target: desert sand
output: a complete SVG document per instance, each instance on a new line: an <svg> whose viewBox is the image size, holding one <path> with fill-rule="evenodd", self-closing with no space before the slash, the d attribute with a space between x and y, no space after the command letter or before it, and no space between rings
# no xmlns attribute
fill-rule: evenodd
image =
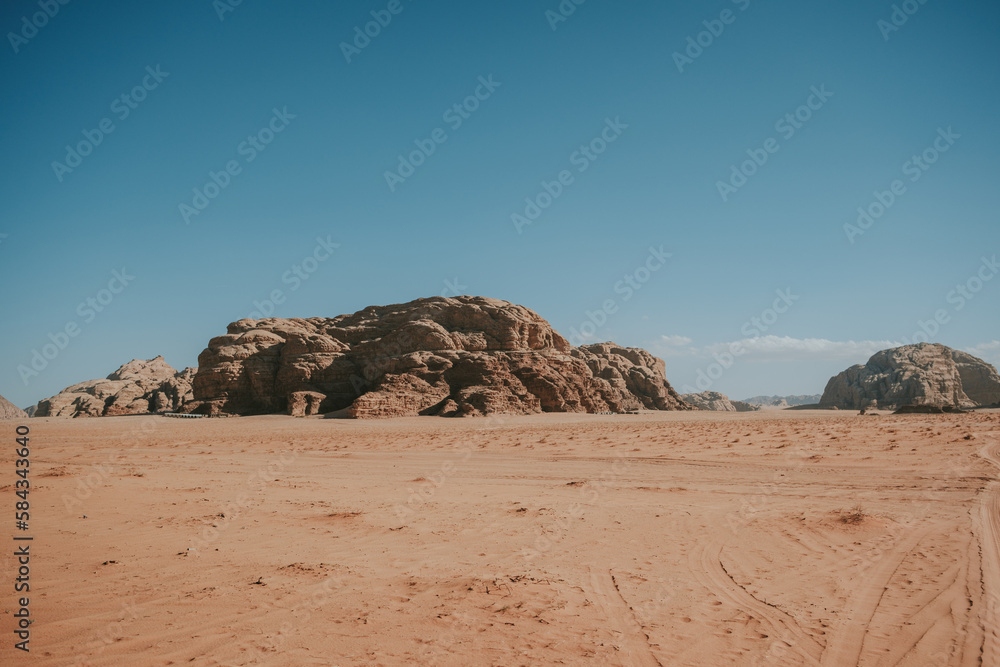
<svg viewBox="0 0 1000 667"><path fill-rule="evenodd" d="M32 420L32 628L30 657L13 650L13 593L5 582L0 663L50 665L885 665L1000 665L1000 414L869 416L832 412L758 413L661 413L460 419L416 418L364 422L276 416L187 420L152 417ZM13 497L13 453L5 447L0 485L9 503ZM12 581L17 566L11 548L4 549L4 580ZM14 421L3 426L12 441Z"/></svg>

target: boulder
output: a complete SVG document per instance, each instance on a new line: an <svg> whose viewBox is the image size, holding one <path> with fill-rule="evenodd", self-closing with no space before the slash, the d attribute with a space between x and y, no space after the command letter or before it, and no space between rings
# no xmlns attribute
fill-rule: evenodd
<svg viewBox="0 0 1000 667"><path fill-rule="evenodd" d="M188 368L178 372L159 356L150 360L134 360L122 366L102 380L92 380L71 386L51 398L40 401L36 407L34 417L64 416L75 417L128 415L177 411L184 403L193 399L192 384L197 369Z"/></svg>
<svg viewBox="0 0 1000 667"><path fill-rule="evenodd" d="M881 351L872 356L866 364L854 366L831 378L820 401L820 407L847 409L859 409L872 406L882 409L893 409L903 406L950 406L968 408L992 404L1000 400L1000 377L995 368L981 359L939 344L919 343Z"/></svg>
<svg viewBox="0 0 1000 667"><path fill-rule="evenodd" d="M240 320L229 325L227 334L213 338L199 357L199 370L193 381L194 401L183 410L209 414L305 413L306 396L313 395L314 408L324 412L343 410L352 418L375 418L418 415L460 416L549 412L626 412L642 408L660 410L689 409L666 380L664 362L643 350L605 343L575 348L538 315L526 308L504 301L480 297L433 297L389 306L371 306L352 314L332 318Z"/></svg>
<svg viewBox="0 0 1000 667"><path fill-rule="evenodd" d="M761 406L731 399L727 396L721 393L712 391L705 391L700 393L686 394L680 396L684 401L699 409L710 411L741 412L748 412L761 410Z"/></svg>

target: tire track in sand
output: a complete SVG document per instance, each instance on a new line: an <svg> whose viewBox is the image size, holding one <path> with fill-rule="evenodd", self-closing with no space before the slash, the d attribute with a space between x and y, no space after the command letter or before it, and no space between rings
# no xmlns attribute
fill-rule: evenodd
<svg viewBox="0 0 1000 667"><path fill-rule="evenodd" d="M794 618L776 607L757 598L732 578L722 563L721 556L723 544L720 540L705 547L701 554L701 562L691 569L700 583L719 595L737 608L746 612L770 629L770 635L787 643L804 658L804 664L818 665L823 648L810 634L803 630Z"/></svg>
<svg viewBox="0 0 1000 667"><path fill-rule="evenodd" d="M928 535L933 531L932 527L924 527L913 531L903 539L894 543L888 551L883 554L871 573L856 585L846 604L841 621L834 626L821 660L823 666L840 667L844 665L858 665L871 622L893 577L900 566L913 549Z"/></svg>
<svg viewBox="0 0 1000 667"><path fill-rule="evenodd" d="M655 656L650 646L648 637L635 617L634 612L622 596L613 575L609 570L607 574L590 569L591 592L594 596L612 630L621 636L622 651L623 655L622 662L626 665L640 665L644 667L665 667ZM609 586L615 590L614 594L609 593Z"/></svg>
<svg viewBox="0 0 1000 667"><path fill-rule="evenodd" d="M973 513L981 548L983 603L980 620L984 633L982 652L982 665L1000 665L1000 481L994 480L988 484L980 496L978 512ZM1000 443L993 443L982 448L979 453L980 457L1000 469Z"/></svg>
<svg viewBox="0 0 1000 667"><path fill-rule="evenodd" d="M964 602L965 596L964 585L967 563L953 565L943 576L942 580L948 583L943 589L935 590L924 594L921 608L909 617L898 631L892 635L889 650L879 658L878 664L896 666L912 653L924 638L944 617L953 615L954 605L960 600Z"/></svg>

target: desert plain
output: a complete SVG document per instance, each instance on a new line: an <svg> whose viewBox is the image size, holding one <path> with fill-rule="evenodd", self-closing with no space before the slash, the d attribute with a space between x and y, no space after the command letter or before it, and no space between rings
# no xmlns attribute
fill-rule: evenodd
<svg viewBox="0 0 1000 667"><path fill-rule="evenodd" d="M0 663L50 665L917 665L999 665L1000 656L1000 410L982 410L967 414L861 415L844 411L655 412L626 415L563 414L457 419L426 417L366 421L278 416L190 419L143 416L96 419L31 419L31 602L33 617L30 657L13 649L13 593L4 594ZM2 496L13 498L13 452L4 448ZM17 566L12 547L4 550L4 579L12 582Z"/></svg>

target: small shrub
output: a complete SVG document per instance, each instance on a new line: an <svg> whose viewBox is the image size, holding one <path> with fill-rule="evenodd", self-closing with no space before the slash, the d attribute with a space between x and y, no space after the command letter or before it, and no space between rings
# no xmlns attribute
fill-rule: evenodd
<svg viewBox="0 0 1000 667"><path fill-rule="evenodd" d="M840 520L846 524L858 524L864 521L868 515L867 511L859 504L845 512L841 510L840 515Z"/></svg>

